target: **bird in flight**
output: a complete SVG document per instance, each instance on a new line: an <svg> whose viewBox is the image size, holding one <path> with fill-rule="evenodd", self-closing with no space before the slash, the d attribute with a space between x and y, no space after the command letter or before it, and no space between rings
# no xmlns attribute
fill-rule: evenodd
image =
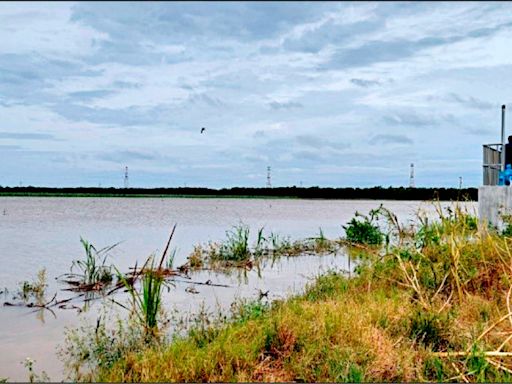
<svg viewBox="0 0 512 384"><path fill-rule="evenodd" d="M205 132L206 128L204 127L202 127L200 133L203 134Z"/></svg>

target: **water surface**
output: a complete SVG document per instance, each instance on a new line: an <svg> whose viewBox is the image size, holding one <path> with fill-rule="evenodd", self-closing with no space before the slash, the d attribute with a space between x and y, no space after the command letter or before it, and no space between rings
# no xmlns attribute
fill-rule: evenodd
<svg viewBox="0 0 512 384"><path fill-rule="evenodd" d="M241 222L250 226L252 242L259 228L300 239L317 235L320 227L328 239L343 236L343 226L357 211L365 213L381 204L396 213L401 222L411 222L419 208L433 213L434 208L429 204L413 201L267 199L121 198L68 198L0 197L0 291L6 286L12 293L22 280L32 280L41 267L47 268L50 298L61 286L55 282L55 277L70 270L71 261L84 256L80 236L100 247L122 242L112 251L112 261L122 270L142 262L151 254L161 254L173 225L178 223L172 246L177 247L176 265L183 264L195 244L223 240L226 230ZM231 288L212 287L197 285L198 294L186 293L187 284L180 283L163 297L167 309L176 309L179 313L196 312L204 302L207 308L227 308L236 297L257 297L258 290L269 291L270 300L299 292L312 277L333 268L348 268L346 256L342 255L306 256L281 260L273 266L266 265L260 278L254 270L248 274L248 280L240 282L235 276L213 275L203 272L195 275L194 280L229 284ZM75 311L57 310L55 319L50 313L44 313L44 322L28 309L0 307L0 376L19 381L27 381L27 372L20 362L27 357L35 359L35 371L45 370L53 381L64 380L61 363L55 353L56 345L63 342L65 326L78 326L82 319L93 321L97 313L98 304L88 312L77 315ZM471 209L476 209L475 203L467 203Z"/></svg>

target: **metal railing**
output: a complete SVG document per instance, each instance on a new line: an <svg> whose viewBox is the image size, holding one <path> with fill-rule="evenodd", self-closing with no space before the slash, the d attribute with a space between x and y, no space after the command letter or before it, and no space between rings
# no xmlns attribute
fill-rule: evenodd
<svg viewBox="0 0 512 384"><path fill-rule="evenodd" d="M499 172L501 169L502 160L501 157L503 144L499 143L500 144L483 144L483 185L497 185L499 178Z"/></svg>

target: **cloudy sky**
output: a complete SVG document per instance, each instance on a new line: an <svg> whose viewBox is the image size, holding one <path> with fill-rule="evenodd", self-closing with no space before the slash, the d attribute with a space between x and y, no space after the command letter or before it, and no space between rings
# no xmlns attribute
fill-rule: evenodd
<svg viewBox="0 0 512 384"><path fill-rule="evenodd" d="M409 163L414 162L417 186L457 186L461 175L465 186L478 186L481 182L482 144L500 141L500 104L512 105L512 5L505 3L315 3L299 2L139 3L53 3L1 2L0 7L0 185L77 186L123 186L124 167L129 166L130 187L206 186L210 187L265 186L267 166L271 166L274 186L391 186L409 185Z"/></svg>

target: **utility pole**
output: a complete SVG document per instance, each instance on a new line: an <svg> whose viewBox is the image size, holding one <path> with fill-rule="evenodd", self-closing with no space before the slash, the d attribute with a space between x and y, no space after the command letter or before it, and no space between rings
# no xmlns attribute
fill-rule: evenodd
<svg viewBox="0 0 512 384"><path fill-rule="evenodd" d="M129 186L128 168L126 165L125 169L124 180L124 187L126 190Z"/></svg>
<svg viewBox="0 0 512 384"><path fill-rule="evenodd" d="M415 188L414 168L414 163L411 163L410 166L410 173L409 188Z"/></svg>

